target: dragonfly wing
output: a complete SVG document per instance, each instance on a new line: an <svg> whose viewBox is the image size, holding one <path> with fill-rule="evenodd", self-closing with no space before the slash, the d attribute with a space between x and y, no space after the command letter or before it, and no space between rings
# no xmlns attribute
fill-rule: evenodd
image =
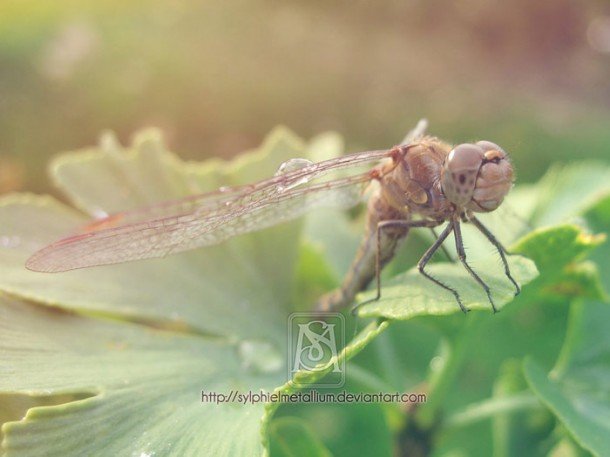
<svg viewBox="0 0 610 457"><path fill-rule="evenodd" d="M110 216L86 227L84 232L60 240L36 252L26 263L26 267L34 271L55 272L148 258L161 257L173 253L216 244L237 235L257 230L296 218L313 208L322 206L347 207L352 206L360 201L363 188L371 179L371 172L360 173L345 177L337 177L337 173L348 172L387 157L389 151L372 151L338 158L318 163L250 185L226 189Z"/></svg>
<svg viewBox="0 0 610 457"><path fill-rule="evenodd" d="M95 231L99 229L115 227L195 212L206 214L222 213L226 210L262 201L283 190L298 189L316 184L322 181L333 181L343 172L350 174L355 174L354 170L369 167L389 155L389 150L379 150L352 154L312 164L308 166L255 183L239 186L221 188L211 192L189 196L181 199L162 202L151 206L114 214L98 220L84 227L83 232Z"/></svg>

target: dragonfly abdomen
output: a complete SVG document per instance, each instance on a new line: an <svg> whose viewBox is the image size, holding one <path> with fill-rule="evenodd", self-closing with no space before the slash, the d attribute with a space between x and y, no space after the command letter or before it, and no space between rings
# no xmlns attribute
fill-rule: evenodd
<svg viewBox="0 0 610 457"><path fill-rule="evenodd" d="M338 310L348 306L353 302L357 293L367 288L376 275L376 262L378 246L377 233L378 224L383 221L392 220L410 220L410 214L405 211L400 211L388 205L386 200L377 193L369 199L365 233L354 259L348 270L340 287L324 296L318 301L316 309L320 311L329 311ZM393 227L379 232L379 262L381 268L389 262L408 233L408 227Z"/></svg>

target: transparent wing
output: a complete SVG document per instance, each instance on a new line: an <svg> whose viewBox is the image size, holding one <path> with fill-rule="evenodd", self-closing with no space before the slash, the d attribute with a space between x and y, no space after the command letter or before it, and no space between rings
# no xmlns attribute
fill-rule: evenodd
<svg viewBox="0 0 610 457"><path fill-rule="evenodd" d="M365 185L373 178L375 171L370 170L371 166L391 153L387 150L358 153L304 166L297 169L254 184L230 188L222 188L216 191L172 201L141 209L112 215L87 226L83 232L60 240L36 252L26 263L26 267L34 271L57 272L99 265L111 264L140 259L160 257L173 253L216 244L234 236L268 227L298 217L315 207L328 206L349 207L359 202ZM370 169L365 172L361 171L365 164Z"/></svg>

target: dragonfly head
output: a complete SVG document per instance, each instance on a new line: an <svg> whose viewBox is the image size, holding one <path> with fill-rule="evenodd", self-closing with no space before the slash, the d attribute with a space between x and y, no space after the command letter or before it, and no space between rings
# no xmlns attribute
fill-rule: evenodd
<svg viewBox="0 0 610 457"><path fill-rule="evenodd" d="M446 198L459 207L478 212L487 212L495 210L501 203L513 185L513 168L505 151L497 145L488 141L480 141L475 144L461 144L453 148L447 156L444 162L441 174L441 187Z"/></svg>

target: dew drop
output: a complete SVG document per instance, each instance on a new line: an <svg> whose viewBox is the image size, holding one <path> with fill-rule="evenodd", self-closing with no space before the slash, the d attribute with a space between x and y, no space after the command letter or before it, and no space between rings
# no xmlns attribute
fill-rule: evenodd
<svg viewBox="0 0 610 457"><path fill-rule="evenodd" d="M436 356L431 359L430 363L430 367L431 371L435 372L439 371L443 367L445 363L445 359L440 356Z"/></svg>
<svg viewBox="0 0 610 457"><path fill-rule="evenodd" d="M106 211L100 207L96 207L91 210L92 216L96 219L103 219L108 218L110 214Z"/></svg>
<svg viewBox="0 0 610 457"><path fill-rule="evenodd" d="M313 165L313 162L307 159L301 158L294 158L286 161L281 164L275 174L276 176L298 170L302 169L308 166Z"/></svg>
<svg viewBox="0 0 610 457"><path fill-rule="evenodd" d="M290 173L299 170L303 169L309 166L313 165L313 162L307 159L299 158L293 158L281 164L275 174L276 177ZM288 181L285 183L278 185L278 191L281 192L288 190L305 183L308 182L309 178L308 176L302 176L300 178Z"/></svg>

